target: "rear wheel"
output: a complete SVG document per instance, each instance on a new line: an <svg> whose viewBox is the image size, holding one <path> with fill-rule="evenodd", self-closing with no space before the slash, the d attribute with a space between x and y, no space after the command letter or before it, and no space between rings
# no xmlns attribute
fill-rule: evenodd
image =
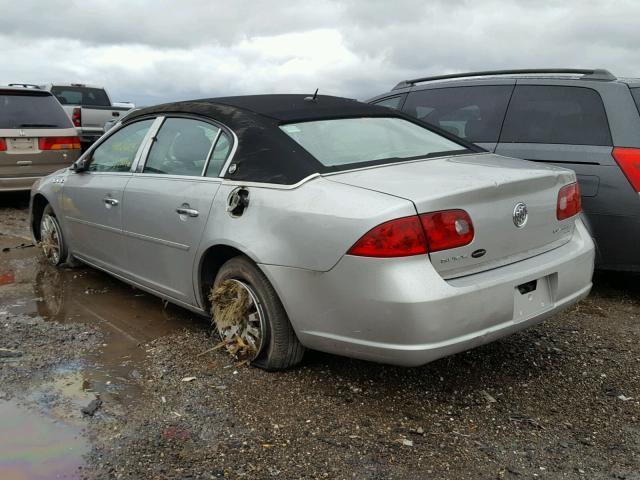
<svg viewBox="0 0 640 480"><path fill-rule="evenodd" d="M212 304L213 326L224 343L227 351L241 360L248 360L254 365L267 370L280 370L294 366L301 361L305 350L297 338L282 304L273 287L263 273L247 257L239 256L231 259L221 267L214 282L210 297Z"/></svg>

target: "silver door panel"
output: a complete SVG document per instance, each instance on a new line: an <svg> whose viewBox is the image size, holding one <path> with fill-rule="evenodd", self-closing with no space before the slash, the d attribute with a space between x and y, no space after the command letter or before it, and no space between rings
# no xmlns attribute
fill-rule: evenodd
<svg viewBox="0 0 640 480"><path fill-rule="evenodd" d="M214 197L220 186L220 180L161 175L134 174L125 191L126 206L123 210L123 224L128 260L128 275L136 281L188 303L195 303L192 271L195 257Z"/></svg>

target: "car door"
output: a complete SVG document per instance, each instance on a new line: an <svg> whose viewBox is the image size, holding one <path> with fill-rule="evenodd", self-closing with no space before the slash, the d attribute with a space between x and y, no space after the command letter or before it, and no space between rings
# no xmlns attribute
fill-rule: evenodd
<svg viewBox="0 0 640 480"><path fill-rule="evenodd" d="M173 299L192 305L196 303L193 282L193 269L195 257L213 200L221 182L218 176L231 145L230 136L217 125L193 118L169 117L164 119L144 162L128 183L125 190L125 205L123 211L123 227L128 238L126 247L131 275L134 280Z"/></svg>
<svg viewBox="0 0 640 480"><path fill-rule="evenodd" d="M464 86L434 86L418 89L410 92L402 108L404 112L474 143L491 152L495 149L504 117L514 86L514 79L493 79L498 84L491 84Z"/></svg>
<svg viewBox="0 0 640 480"><path fill-rule="evenodd" d="M132 176L131 169L143 148L155 119L145 119L126 126L112 134L86 155L85 170L71 173L65 179L62 202L65 222L71 248L74 254L98 266L117 272L122 272L127 264L122 233L122 222L123 194L125 186Z"/></svg>

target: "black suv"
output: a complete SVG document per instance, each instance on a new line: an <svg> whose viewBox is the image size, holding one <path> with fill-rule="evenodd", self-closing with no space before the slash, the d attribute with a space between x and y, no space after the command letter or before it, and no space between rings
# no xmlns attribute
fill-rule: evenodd
<svg viewBox="0 0 640 480"><path fill-rule="evenodd" d="M597 267L601 269L640 271L640 207L640 79L617 78L606 70L537 69L476 72L422 78L400 82L392 91L367 100L371 103L398 109L477 144L497 154L553 164L575 170L579 180L587 223L598 246Z"/></svg>

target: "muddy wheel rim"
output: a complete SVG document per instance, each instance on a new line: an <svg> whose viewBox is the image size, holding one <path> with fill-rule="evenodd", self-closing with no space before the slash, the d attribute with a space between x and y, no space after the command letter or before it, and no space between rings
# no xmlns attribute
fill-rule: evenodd
<svg viewBox="0 0 640 480"><path fill-rule="evenodd" d="M214 317L214 324L221 340L228 344L227 350L245 359L252 360L256 358L262 349L266 338L266 321L263 308L257 296L251 286L240 280L234 279L226 279L222 284L229 282L238 286L246 293L245 305L241 313L232 325L219 326ZM241 344L250 347L240 350L230 349L229 346L237 346L237 340L238 336L241 340Z"/></svg>
<svg viewBox="0 0 640 480"><path fill-rule="evenodd" d="M51 264L56 265L59 263L61 254L60 235L57 224L53 217L49 215L45 215L42 220L41 225L41 247L46 258Z"/></svg>

